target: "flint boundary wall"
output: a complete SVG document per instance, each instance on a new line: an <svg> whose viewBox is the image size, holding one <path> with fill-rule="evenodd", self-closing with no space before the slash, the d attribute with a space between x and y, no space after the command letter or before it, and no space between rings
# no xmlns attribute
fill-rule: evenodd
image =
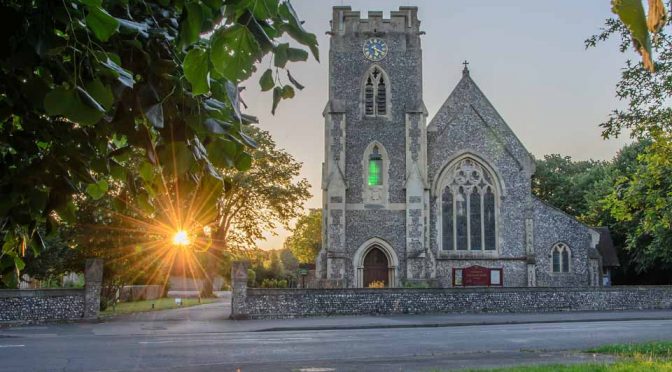
<svg viewBox="0 0 672 372"><path fill-rule="evenodd" d="M100 299L103 268L103 261L99 259L90 259L86 261L85 276L85 287L80 289L46 289L0 290L0 325L4 323L36 323L48 321L94 319L98 317L100 304Z"/></svg>
<svg viewBox="0 0 672 372"><path fill-rule="evenodd" d="M523 288L447 288L418 289L406 288L360 289L267 289L247 288L242 276L247 270L237 270L238 276L233 276L232 310L231 317L235 319L264 319L338 315L401 314L444 313L547 312L572 311L598 311L672 309L672 286L630 286L605 288L593 287L551 288L545 287ZM234 270L239 263L234 263Z"/></svg>

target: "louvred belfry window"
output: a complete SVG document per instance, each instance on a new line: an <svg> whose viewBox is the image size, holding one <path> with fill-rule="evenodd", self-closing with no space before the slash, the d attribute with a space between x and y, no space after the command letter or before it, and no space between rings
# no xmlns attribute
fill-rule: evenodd
<svg viewBox="0 0 672 372"><path fill-rule="evenodd" d="M388 100L389 98L387 92L389 82L386 81L385 76L379 68L376 67L371 70L365 81L364 92L364 108L366 116L383 116L387 115L388 107Z"/></svg>

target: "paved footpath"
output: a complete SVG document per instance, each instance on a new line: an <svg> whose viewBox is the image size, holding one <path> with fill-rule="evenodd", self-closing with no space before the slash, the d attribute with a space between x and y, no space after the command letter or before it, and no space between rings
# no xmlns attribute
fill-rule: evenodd
<svg viewBox="0 0 672 372"><path fill-rule="evenodd" d="M188 308L130 315L95 323L47 324L0 329L0 371L66 370L79 371L143 370L188 371L286 371L294 370L317 371L425 371L437 368L445 370L518 364L604 360L604 357L577 352L587 348L607 343L672 339L672 311L548 313L542 314L452 314L310 318L306 319L233 321L226 319L229 309L228 299L219 302Z"/></svg>

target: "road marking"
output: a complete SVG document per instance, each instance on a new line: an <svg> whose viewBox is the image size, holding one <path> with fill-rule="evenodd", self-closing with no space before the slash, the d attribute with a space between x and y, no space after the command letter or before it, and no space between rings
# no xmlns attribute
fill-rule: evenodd
<svg viewBox="0 0 672 372"><path fill-rule="evenodd" d="M20 347L24 347L26 346L22 344L20 345L0 345L0 348L5 348Z"/></svg>
<svg viewBox="0 0 672 372"><path fill-rule="evenodd" d="M195 342L207 342L228 343L226 342L243 343L255 342L264 343L281 343L289 341L305 341L312 340L315 338L307 337L295 337L293 338L269 339L268 338L246 339L218 339L214 338L206 339L187 339L189 338L181 339L164 340L156 341L139 341L138 344L163 344L172 343Z"/></svg>

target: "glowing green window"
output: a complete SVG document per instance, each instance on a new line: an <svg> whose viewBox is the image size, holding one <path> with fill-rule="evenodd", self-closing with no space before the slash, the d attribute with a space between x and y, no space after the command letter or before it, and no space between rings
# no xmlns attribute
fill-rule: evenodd
<svg viewBox="0 0 672 372"><path fill-rule="evenodd" d="M369 158L368 171L368 185L370 186L383 185L382 172L382 158L379 153L377 145L373 150L373 151Z"/></svg>

